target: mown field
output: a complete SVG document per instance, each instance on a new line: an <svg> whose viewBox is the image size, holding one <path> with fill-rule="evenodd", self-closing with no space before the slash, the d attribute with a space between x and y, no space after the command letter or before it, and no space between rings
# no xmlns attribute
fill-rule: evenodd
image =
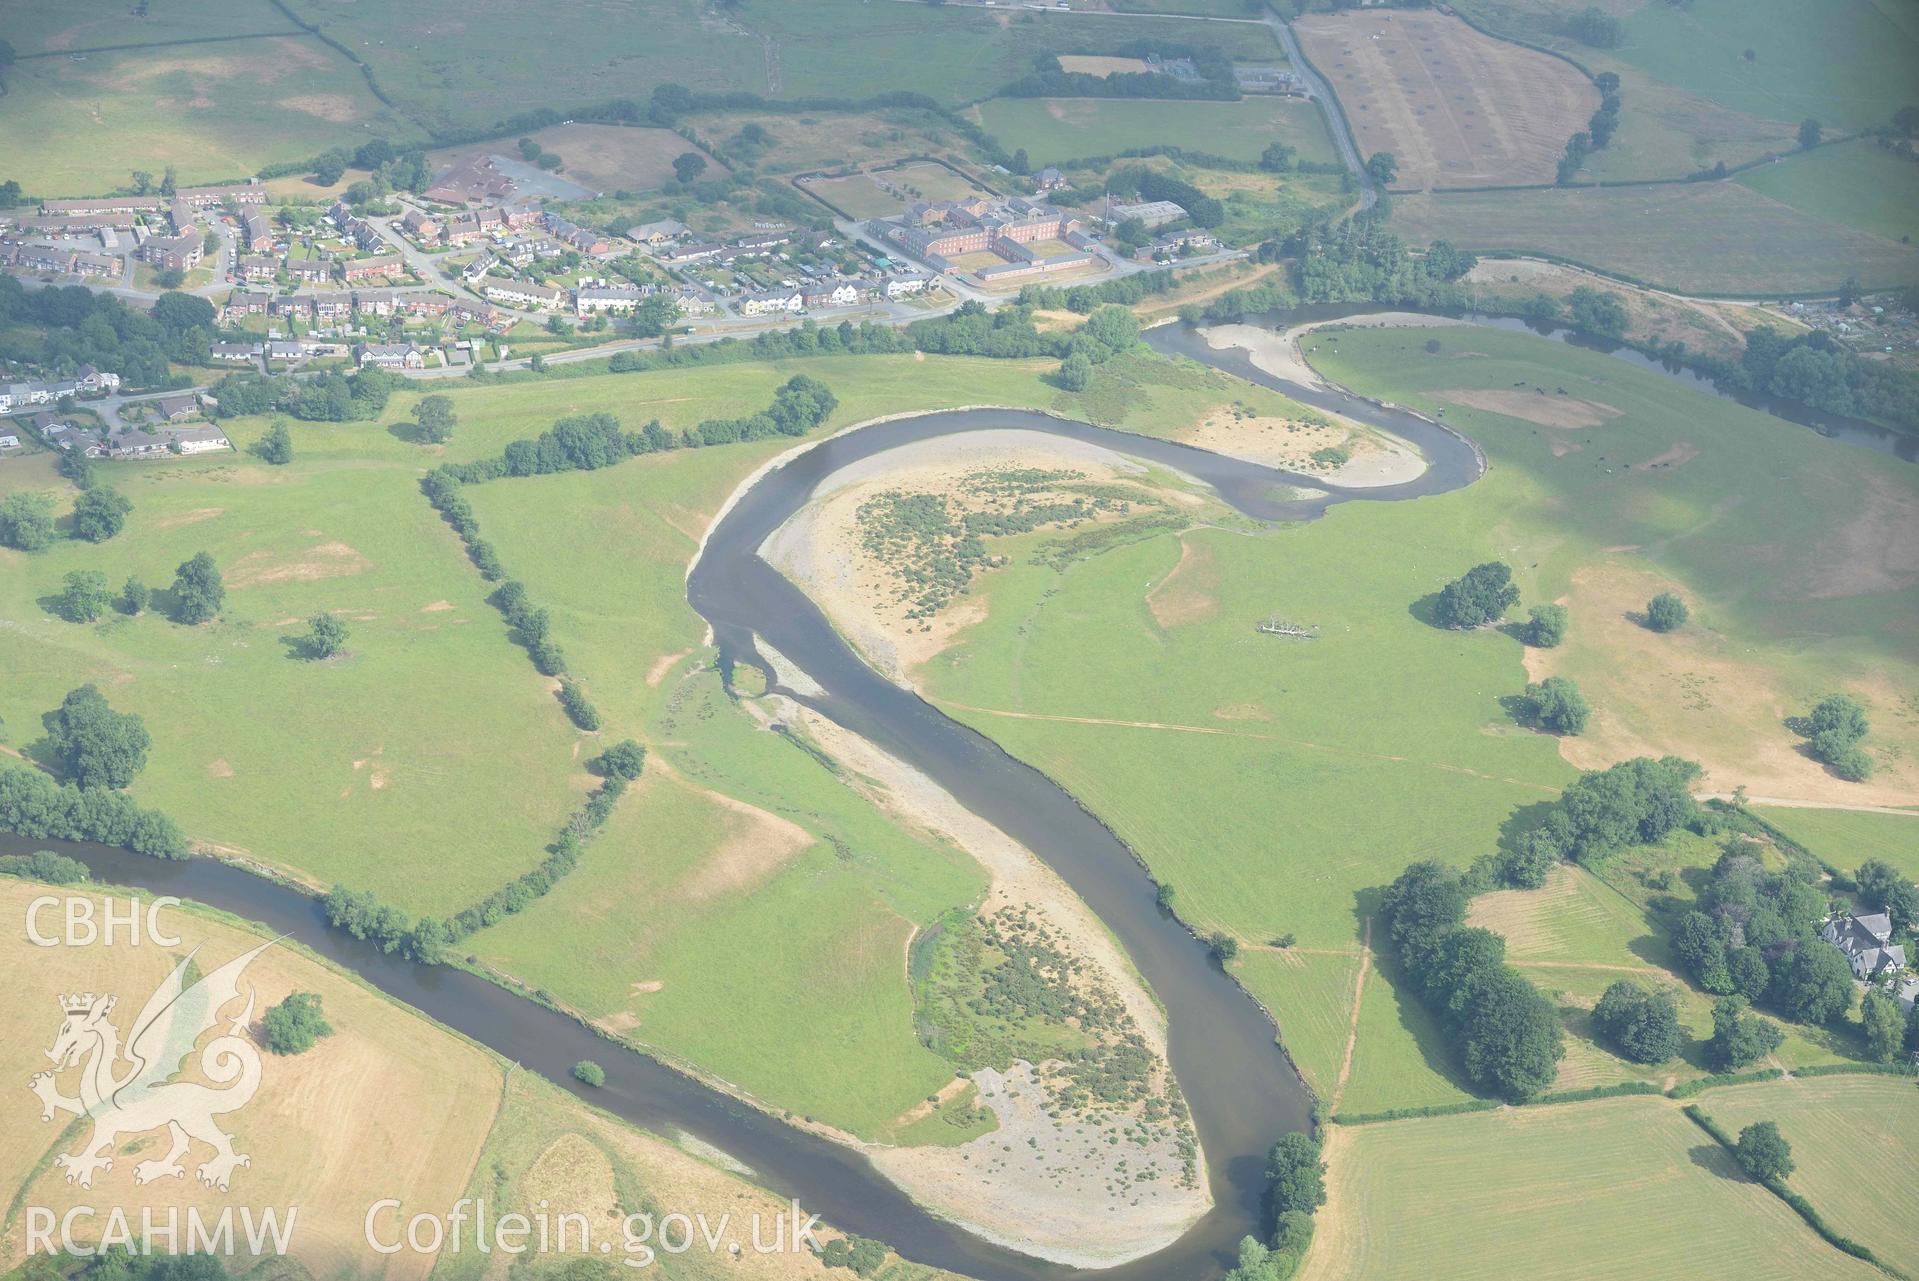
<svg viewBox="0 0 1919 1281"><path fill-rule="evenodd" d="M1868 1246L1885 1261L1901 1267L1919 1258L1919 1194L1907 1178L1859 1179L1863 1169L1899 1170L1919 1140L1919 1115L1913 1081L1873 1076L1839 1076L1788 1080L1705 1094L1700 1105L1731 1134L1756 1121L1773 1120L1791 1146L1796 1169L1787 1182L1810 1200L1836 1230Z"/></svg>
<svg viewBox="0 0 1919 1281"><path fill-rule="evenodd" d="M1331 1140L1329 1202L1319 1215L1311 1253L1298 1276L1315 1281L1412 1281L1433 1275L1434 1260L1468 1260L1475 1275L1553 1279L1657 1277L1702 1281L1781 1281L1813 1275L1871 1281L1882 1273L1827 1246L1777 1197L1744 1177L1728 1153L1663 1098L1627 1098L1335 1129ZM1716 1110L1723 1095L1709 1094L1707 1109Z"/></svg>
<svg viewBox="0 0 1919 1281"><path fill-rule="evenodd" d="M1236 102L1093 99L994 98L970 109L970 114L1009 151L1024 148L1035 165L1058 164L1084 157L1109 156L1140 147L1171 146L1240 161L1256 161L1267 146L1278 141L1296 147L1302 160L1326 162L1335 158L1318 108L1303 100L1249 97Z"/></svg>
<svg viewBox="0 0 1919 1281"><path fill-rule="evenodd" d="M1881 859L1905 870L1908 875L1919 880L1919 811L1909 815L1802 808L1762 807L1758 811L1769 822L1825 860L1850 872L1869 859Z"/></svg>
<svg viewBox="0 0 1919 1281"><path fill-rule="evenodd" d="M1567 137L1584 126L1601 99L1598 90L1573 66L1532 49L1489 37L1452 15L1414 10L1394 14L1336 13L1310 15L1295 25L1306 54L1331 84L1354 131L1362 154L1390 153L1397 162L1397 185L1405 188L1470 187L1551 182Z"/></svg>
<svg viewBox="0 0 1919 1281"><path fill-rule="evenodd" d="M1851 449L1603 357L1521 335L1475 329L1315 334L1321 367L1370 394L1446 413L1487 447L1493 470L1469 490L1410 503L1344 505L1316 524L1267 532L1204 528L1117 547L1058 572L1020 556L980 584L990 612L921 672L934 701L1053 775L1135 846L1201 932L1223 927L1253 947L1296 933L1299 956L1255 954L1243 967L1317 1083L1337 1074L1351 1011L1350 959L1377 890L1417 857L1464 863L1495 848L1512 814L1551 798L1574 769L1647 751L1699 758L1716 790L1752 778L1757 795L1845 787L1802 756L1778 721L1818 693L1851 688L1879 707L1919 684L1905 636L1919 619L1911 575L1855 580L1818 600L1793 587L1830 573L1833 532L1858 519L1861 490L1903 505L1919 482L1898 462ZM1502 704L1528 680L1526 653L1510 636L1442 632L1421 621L1419 601L1464 567L1496 555L1516 566L1526 601L1573 596L1571 640L1553 655L1596 705L1594 728L1568 748L1518 726ZM1373 972L1342 1108L1355 1112L1461 1097L1429 1023ZM1675 587L1694 602L1696 625L1668 646L1617 647L1606 608L1568 590L1597 572ZM1635 950L1655 930L1636 910L1552 959L1661 969L1665 956ZM1577 431L1526 421L1536 384L1607 408L1605 425ZM1888 719L1886 768L1862 799L1911 791L1909 727ZM1449 390L1509 388L1528 387L1513 417L1462 407ZM1571 972L1555 982L1574 1030L1604 982ZM1274 613L1321 629L1311 642L1261 636L1252 625ZM1163 431L1204 385L1181 391L1137 420ZM1602 1078L1636 1071L1595 1057L1568 1070ZM1828 1060L1835 1048L1816 1038L1787 1053ZM1710 862L1716 850L1673 849L1672 860ZM1675 698L1670 691L1709 681L1709 697ZM1171 623L1155 607L1173 593L1183 604ZM1762 501L1793 475L1794 501ZM1101 374L1081 405L1102 403ZM1771 566L1767 581L1753 583L1754 561Z"/></svg>
<svg viewBox="0 0 1919 1281"><path fill-rule="evenodd" d="M1743 185L1812 216L1895 240L1919 235L1919 163L1897 157L1871 141L1857 141L1826 146L1786 157L1779 163L1748 171L1738 178Z"/></svg>
<svg viewBox="0 0 1919 1281"><path fill-rule="evenodd" d="M1832 222L1732 182L1647 187L1408 195L1394 200L1395 226L1414 244L1445 238L1461 248L1542 253L1658 286L1691 292L1756 295L1834 290L1849 277L1880 287L1919 282L1919 251L1872 232Z"/></svg>

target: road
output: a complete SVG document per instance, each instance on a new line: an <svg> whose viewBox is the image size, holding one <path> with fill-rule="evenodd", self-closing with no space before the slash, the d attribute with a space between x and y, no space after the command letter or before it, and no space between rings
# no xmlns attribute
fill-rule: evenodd
<svg viewBox="0 0 1919 1281"><path fill-rule="evenodd" d="M1359 210L1370 209L1377 203L1378 193L1334 93L1306 59L1289 24L1269 5L1265 21L1284 50L1294 70L1321 111L1336 148L1360 188Z"/></svg>

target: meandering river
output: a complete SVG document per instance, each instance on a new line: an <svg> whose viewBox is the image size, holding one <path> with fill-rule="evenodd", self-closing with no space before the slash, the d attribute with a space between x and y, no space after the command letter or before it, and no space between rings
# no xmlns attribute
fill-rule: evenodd
<svg viewBox="0 0 1919 1281"><path fill-rule="evenodd" d="M749 1166L755 1180L852 1232L884 1240L909 1259L992 1281L1046 1281L1083 1276L1112 1281L1198 1280L1230 1268L1241 1236L1260 1231L1264 1156L1279 1134L1309 1126L1312 1096L1278 1048L1267 1013L1211 961L1206 948L1156 905L1153 886L1129 848L1050 779L866 666L806 595L759 557L760 544L841 468L900 445L971 431L1020 427L1098 445L1191 475L1246 515L1269 520L1310 519L1337 502L1401 500L1458 489L1484 473L1484 457L1468 438L1432 420L1328 389L1287 382L1254 367L1244 350L1215 350L1186 326L1165 326L1147 335L1156 350L1186 356L1399 435L1417 446L1431 465L1417 480L1391 487L1353 489L1176 444L1024 411L971 409L881 422L809 446L753 483L715 524L688 578L688 599L712 627L724 664L761 663L755 639L763 639L810 678L818 691L794 697L918 769L1054 868L1118 938L1168 1013L1169 1057L1205 1152L1214 1208L1174 1244L1144 1259L1095 1273L1076 1272L987 1242L915 1204L857 1151L783 1123L643 1054L619 1049L571 1018L465 971L409 963L327 927L315 900L299 891L209 858L169 864L108 848L0 835L0 854L53 847L86 861L98 879L206 903L289 935L397 999L645 1129L695 1136ZM590 1090L572 1081L570 1065L589 1057L608 1067L606 1085Z"/></svg>

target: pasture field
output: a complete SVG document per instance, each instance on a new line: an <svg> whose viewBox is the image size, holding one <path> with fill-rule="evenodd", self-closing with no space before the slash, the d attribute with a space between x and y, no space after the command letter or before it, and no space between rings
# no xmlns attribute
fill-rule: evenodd
<svg viewBox="0 0 1919 1281"><path fill-rule="evenodd" d="M1911 465L1860 449L1836 448L1812 432L1586 352L1522 335L1474 329L1445 331L1438 352L1426 352L1420 330L1378 330L1312 335L1310 358L1334 380L1430 413L1439 411L1486 446L1495 472L1466 493L1478 493L1503 470L1522 473L1535 499L1507 514L1529 600L1567 599L1573 620L1567 643L1552 651L1528 651L1528 670L1572 675L1595 706L1593 725L1560 747L1581 768L1645 751L1673 752L1703 762L1711 791L1745 782L1755 794L1907 806L1919 799L1914 717L1896 713L1919 687L1919 667L1905 639L1919 624L1919 575L1893 561L1843 550L1868 529L1908 530L1919 479ZM1834 690L1850 691L1881 713L1878 774L1867 784L1844 784L1798 751L1798 739L1780 724ZM1660 646L1621 630L1648 582L1672 587L1692 602L1694 620ZM1561 388L1619 416L1573 430L1528 422ZM1497 413L1462 404L1454 389L1511 389L1525 387ZM1782 467L1794 471L1794 501L1767 502ZM1766 444L1765 459L1751 457L1754 439Z"/></svg>
<svg viewBox="0 0 1919 1281"><path fill-rule="evenodd" d="M1919 164L1897 157L1868 139L1820 147L1811 152L1791 155L1780 162L1742 173L1739 182L1762 194L1829 222L1853 227L1894 240L1919 236Z"/></svg>
<svg viewBox="0 0 1919 1281"><path fill-rule="evenodd" d="M1723 161L1729 165L1793 148L1796 124L1809 115L1821 119L1831 132L1882 123L1911 97L1911 50L1919 33L1897 7L1860 0L1843 0L1811 10L1781 2L1742 7L1720 0L1681 7L1644 0L1616 0L1601 7L1625 21L1625 42L1618 49L1597 49L1573 37L1569 24L1586 0L1462 0L1460 7L1478 26L1563 53L1595 73L1611 71L1622 79L1620 128L1611 146L1595 154L1583 172L1607 180L1684 176Z"/></svg>
<svg viewBox="0 0 1919 1281"><path fill-rule="evenodd" d="M447 0L425 0L398 17L344 0L290 0L294 10L367 59L384 90L429 132L498 119L518 111L624 98L643 100L661 83L679 83L707 92L737 91L777 98L865 98L906 89L952 104L980 98L1030 70L1035 53L1104 53L1139 38L1214 45L1242 56L1250 34L1261 60L1271 60L1277 43L1261 28L1132 15L1088 21L1066 14L986 11L979 8L865 4L860 0L811 0L807 5L720 9L691 0L668 0L649 7L644 21L610 19L602 6L589 0L563 0L531 10L494 0L479 7Z"/></svg>
<svg viewBox="0 0 1919 1281"><path fill-rule="evenodd" d="M1743 1176L1729 1154L1663 1098L1623 1097L1580 1104L1518 1109L1333 1129L1327 1206L1318 1215L1313 1245L1299 1276L1310 1281L1409 1281L1430 1276L1434 1259L1471 1259L1476 1275L1573 1279L1658 1276L1693 1281L1780 1281L1812 1275L1873 1281L1879 1270L1826 1246L1781 1200Z"/></svg>
<svg viewBox="0 0 1919 1281"><path fill-rule="evenodd" d="M483 597L484 585L416 488L426 455L375 425L294 427L296 462L282 469L229 453L179 461L103 464L99 473L134 503L124 532L102 545L61 538L42 553L0 552L0 658L10 673L0 697L9 750L36 753L42 715L76 685L95 682L117 709L142 714L155 741L148 766L131 791L143 802L170 812L196 841L324 885L339 881L374 890L411 913L454 910L533 866L590 780L570 758L579 738ZM130 574L164 590L178 565L203 549L215 554L229 592L220 620L194 628L175 625L158 612L74 625L49 608L67 571L98 570L116 589ZM340 613L352 629L346 656L322 663L296 659L292 640L321 609ZM476 420L454 448L478 452L486 429ZM62 480L49 489L63 515L74 493ZM231 428L243 445L263 424L242 422ZM417 874L423 856L439 869L432 879ZM460 858L440 857L457 831ZM457 392L464 410L483 398Z"/></svg>
<svg viewBox="0 0 1919 1281"><path fill-rule="evenodd" d="M1812 851L1817 856L1849 872L1870 859L1882 859L1904 870L1907 875L1919 880L1919 810L1910 815L1762 806L1757 810L1764 819Z"/></svg>
<svg viewBox="0 0 1919 1281"><path fill-rule="evenodd" d="M1702 1107L1733 1136L1748 1124L1765 1119L1776 1123L1791 1147L1797 1170L1788 1178L1789 1187L1807 1197L1834 1228L1873 1249L1880 1258L1901 1267L1919 1257L1919 1196L1908 1179L1858 1180L1861 1168L1897 1169L1919 1142L1919 1107L1914 1107L1914 1082L1880 1075L1792 1079L1711 1093L1702 1098Z"/></svg>
<svg viewBox="0 0 1919 1281"><path fill-rule="evenodd" d="M345 140L378 132L402 136L416 132L373 97L359 71L317 39L298 35L20 60L7 70L8 93L0 99L0 134L8 138L7 174L35 196L85 195L125 185L132 169L151 171L156 182L167 165L176 166L181 184L239 180L269 163L305 158ZM286 29L285 20L263 3L258 5L263 29ZM225 30L209 23L201 34L221 34Z"/></svg>
<svg viewBox="0 0 1919 1281"><path fill-rule="evenodd" d="M1665 288L1708 294L1763 295L1834 290L1849 277L1883 288L1919 281L1919 250L1871 232L1829 222L1732 181L1650 187L1553 189L1521 192L1418 194L1395 199L1395 225L1414 244L1444 238L1465 249L1542 253Z"/></svg>
<svg viewBox="0 0 1919 1281"><path fill-rule="evenodd" d="M1425 11L1311 15L1294 24L1306 54L1330 82L1354 130L1362 153L1390 152L1398 163L1396 186L1415 189L1471 187L1551 182L1568 136L1583 128L1600 101L1599 92L1576 68L1541 53L1486 36L1452 15Z"/></svg>
<svg viewBox="0 0 1919 1281"><path fill-rule="evenodd" d="M933 700L1061 781L1179 889L1179 913L1203 932L1221 928L1254 945L1292 931L1303 949L1353 950L1375 893L1413 859L1433 856L1461 865L1496 847L1513 812L1549 799L1580 767L1669 750L1704 762L1714 791L1748 780L1758 795L1848 793L1878 804L1919 792L1904 722L1885 721L1886 765L1872 785L1841 784L1803 756L1779 723L1815 690L1853 689L1876 707L1919 682L1906 636L1919 621L1911 573L1833 578L1833 531L1864 520L1860 493L1903 511L1919 481L1897 461L1854 450L1596 354L1500 330L1318 331L1307 340L1326 373L1371 395L1446 414L1487 447L1492 471L1468 490L1406 504L1345 504L1314 524L1263 532L1204 527L1114 547L1059 571L1022 557L976 583L986 614L918 673ZM1506 635L1444 633L1421 621L1419 601L1466 566L1497 556L1516 566L1526 602L1571 596L1573 627L1552 668L1574 675L1597 709L1587 737L1556 742L1519 727L1502 705L1529 679L1527 651ZM1418 1009L1376 976L1369 984L1344 1109L1355 1112L1460 1097ZM1121 424L1166 433L1214 393L1203 375L1182 389L1153 387L1137 362L1117 362L1058 408L1105 419L1101 406L1137 402L1136 379L1163 400ZM1694 626L1655 644L1614 637L1612 620L1646 595L1581 598L1580 584L1610 575L1675 587L1694 603ZM1343 997L1324 975L1304 975L1300 995L1274 995L1287 976L1266 958L1248 964L1249 980L1274 1007L1308 1011L1303 1064L1323 1078ZM1657 932L1636 914L1598 919L1551 960L1661 968L1638 948ZM1559 410L1557 387L1614 415L1586 430L1547 427L1524 416ZM1258 634L1252 624L1275 613L1320 627L1317 640L1288 641ZM1502 414L1468 407L1459 398L1518 384L1530 389ZM1832 1047L1809 1039L1795 1055L1829 1059ZM1794 502L1764 500L1793 474ZM1817 581L1835 594L1811 600L1795 585ZM1771 567L1765 584L1753 585L1753 562Z"/></svg>
<svg viewBox="0 0 1919 1281"><path fill-rule="evenodd" d="M24 1087L60 1028L60 996L85 991L119 996L114 1021L124 1035L141 1005L183 955L153 946L35 947L25 933L26 904L47 886L0 877L0 949L9 977L0 1064L21 1095L0 1119L0 1192L12 1206L45 1206L59 1213L80 1204L120 1206L137 1224L140 1209L191 1206L214 1216L230 1196L252 1206L299 1206L294 1255L310 1276L360 1274L369 1262L361 1227L368 1203L382 1196L402 1197L410 1205L450 1205L475 1170L497 1109L504 1066L493 1055L359 984L292 944L269 949L248 965L244 981L256 990L255 1019L294 990L316 993L335 1032L293 1058L265 1054L260 1087L247 1106L219 1119L251 1166L234 1171L230 1195L196 1183L191 1169L211 1153L196 1143L185 1177L134 1185L135 1161L163 1156L164 1135L130 1136L88 1191L66 1183L52 1156L77 1150L86 1131L62 1118L44 1123ZM266 941L266 932L203 909L172 908L159 918L209 970ZM410 1252L390 1260L386 1276L424 1278L433 1260ZM0 1267L18 1263L25 1244L18 1218L0 1234Z"/></svg>
<svg viewBox="0 0 1919 1281"><path fill-rule="evenodd" d="M993 98L969 109L969 113L1009 151L1024 148L1035 166L1068 162L1083 157L1108 156L1139 147L1172 146L1240 161L1256 161L1269 144L1281 141L1297 148L1302 160L1326 162L1336 158L1317 107L1300 99L1248 97L1236 102L1127 99Z"/></svg>
<svg viewBox="0 0 1919 1281"><path fill-rule="evenodd" d="M1864 0L1840 0L1812 7L1776 0L1747 5L1732 0L1702 0L1684 7L1644 2L1627 17L1627 41L1618 56L1655 76L1740 111L1793 124L1811 115L1832 128L1855 129L1882 124L1912 100L1914 64L1919 58L1919 23L1899 6Z"/></svg>
<svg viewBox="0 0 1919 1281"><path fill-rule="evenodd" d="M299 30L265 0L210 0L190 6L150 5L146 14L137 15L117 0L75 0L55 6L35 4L28 0L8 0L0 5L0 21L19 58L30 60L42 54L68 55L111 46L158 45L223 36L294 33Z"/></svg>

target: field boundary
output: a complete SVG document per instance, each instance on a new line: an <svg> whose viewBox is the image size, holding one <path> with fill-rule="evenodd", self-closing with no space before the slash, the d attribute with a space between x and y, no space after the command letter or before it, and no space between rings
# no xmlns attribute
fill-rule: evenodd
<svg viewBox="0 0 1919 1281"><path fill-rule="evenodd" d="M160 49L182 46L273 38L310 36L315 33L302 29L297 30L252 32L213 36L189 37L172 40L86 47L62 50L50 50L15 55L15 63L97 54Z"/></svg>
<svg viewBox="0 0 1919 1281"><path fill-rule="evenodd" d="M1870 1263L1898 1281L1909 1281L1907 1274L1880 1259L1868 1246L1846 1237L1828 1225L1808 1199L1790 1189L1780 1179L1755 1179L1757 1183L1785 1203L1822 1239L1841 1252ZM1714 1119L1696 1104L1690 1104L1681 1109L1682 1113L1730 1154L1736 1151L1736 1143Z"/></svg>

